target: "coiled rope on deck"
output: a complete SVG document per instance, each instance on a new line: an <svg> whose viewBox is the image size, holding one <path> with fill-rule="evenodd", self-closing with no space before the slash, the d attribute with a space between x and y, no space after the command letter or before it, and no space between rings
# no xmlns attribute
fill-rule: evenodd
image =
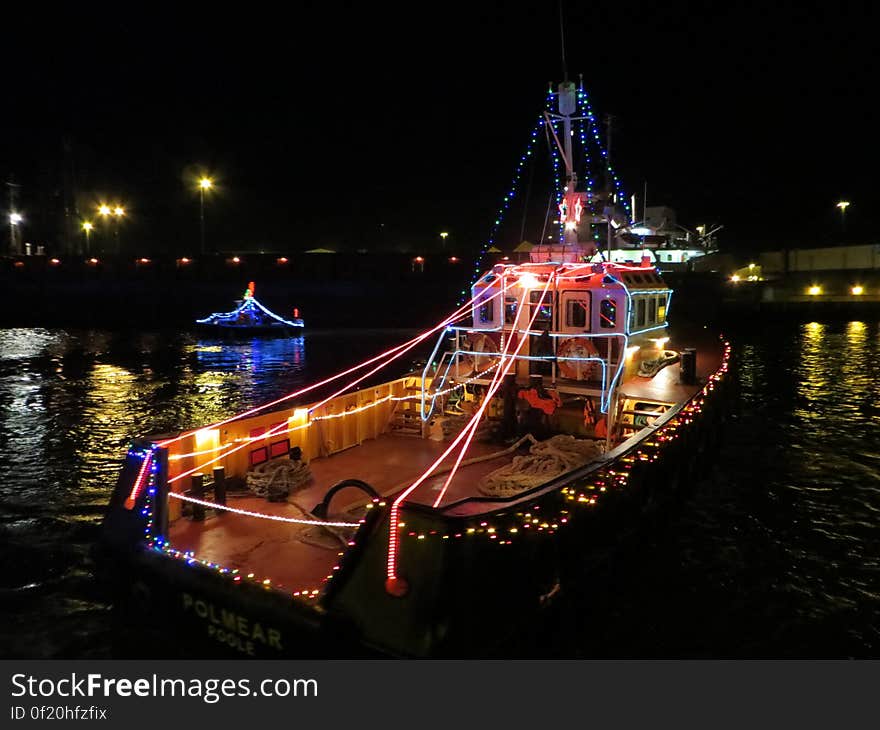
<svg viewBox="0 0 880 730"><path fill-rule="evenodd" d="M246 474L246 484L249 491L257 496L266 498L270 501L284 501L292 493L307 484L312 478L312 474L307 464L298 460L269 461L259 465Z"/></svg>
<svg viewBox="0 0 880 730"><path fill-rule="evenodd" d="M515 457L510 463L495 470L481 479L477 486L478 491L486 496L503 497L514 495L544 483L555 477L592 461L605 452L603 442L586 439L577 439L571 435L561 434L532 445L528 455Z"/></svg>

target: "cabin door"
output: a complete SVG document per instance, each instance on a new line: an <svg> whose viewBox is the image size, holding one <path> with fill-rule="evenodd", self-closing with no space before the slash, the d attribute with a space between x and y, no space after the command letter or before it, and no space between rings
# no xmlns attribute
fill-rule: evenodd
<svg viewBox="0 0 880 730"><path fill-rule="evenodd" d="M590 300L589 292L582 290L562 291L560 295L559 320L557 330L561 333L581 334L590 332L591 327Z"/></svg>
<svg viewBox="0 0 880 730"><path fill-rule="evenodd" d="M529 313L529 322L534 315L532 331L542 333L530 335L529 348L529 355L536 358L548 358L545 360L529 360L529 374L552 375L553 364L552 359L555 355L555 345L550 335L554 328L555 323L554 316L556 308L554 304L555 293L551 290L544 298L543 304L541 304L542 294L539 290L530 292Z"/></svg>
<svg viewBox="0 0 880 730"><path fill-rule="evenodd" d="M563 358L555 363L556 377L579 380L592 378L594 364L584 364L570 358L595 355L595 339L583 336L591 332L591 296L589 291L582 290L565 290L559 293L558 319L555 329L560 336L554 339L557 358Z"/></svg>

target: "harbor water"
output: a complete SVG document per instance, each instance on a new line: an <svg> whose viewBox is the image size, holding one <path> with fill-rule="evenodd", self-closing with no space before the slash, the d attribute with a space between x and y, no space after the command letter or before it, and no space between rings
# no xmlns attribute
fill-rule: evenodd
<svg viewBox="0 0 880 730"><path fill-rule="evenodd" d="M781 321L752 328L729 326L741 391L737 412L689 500L668 521L663 530L615 557L610 570L576 596L562 595L551 617L529 624L507 650L510 656L575 658L646 657L880 657L880 397L880 320L827 322ZM232 343L199 339L190 333L44 329L0 329L0 656L44 658L113 657L110 610L91 574L91 549L130 437L200 425L266 402L408 339L411 330L309 331L303 338Z"/></svg>

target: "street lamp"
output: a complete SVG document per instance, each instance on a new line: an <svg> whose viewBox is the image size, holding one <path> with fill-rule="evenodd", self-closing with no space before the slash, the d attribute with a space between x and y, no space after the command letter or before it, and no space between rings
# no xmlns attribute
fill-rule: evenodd
<svg viewBox="0 0 880 730"><path fill-rule="evenodd" d="M439 234L442 241L442 243L441 247L445 249L446 239L448 238L449 234L449 233L444 231Z"/></svg>
<svg viewBox="0 0 880 730"><path fill-rule="evenodd" d="M18 234L18 227L23 221L23 216L19 213L14 211L9 214L10 234L10 252L12 255L19 253Z"/></svg>
<svg viewBox="0 0 880 730"><path fill-rule="evenodd" d="M107 229L108 223L108 217L112 215L112 210L110 206L106 204L102 203L97 206L97 211L99 216L103 219L104 223L103 222L105 232L104 236L106 236ZM102 252L105 253L108 252L102 248ZM104 245L106 248L106 240Z"/></svg>
<svg viewBox="0 0 880 730"><path fill-rule="evenodd" d="M851 204L847 201L839 201L835 206L840 209L841 213L842 227L845 232L845 212L846 208Z"/></svg>
<svg viewBox="0 0 880 730"><path fill-rule="evenodd" d="M86 239L86 254L88 255L90 252L90 234L94 227L90 221L86 221L82 223L82 229L85 233Z"/></svg>
<svg viewBox="0 0 880 730"><path fill-rule="evenodd" d="M116 205L113 210L113 214L115 218L115 228L116 250L117 255L121 253L120 232L120 222L122 218L126 213L125 209L122 206Z"/></svg>
<svg viewBox="0 0 880 730"><path fill-rule="evenodd" d="M205 234L204 211L204 201L206 192L212 189L213 185L213 180L204 176L198 180L198 184L200 197L200 229L201 251L203 255L205 252Z"/></svg>

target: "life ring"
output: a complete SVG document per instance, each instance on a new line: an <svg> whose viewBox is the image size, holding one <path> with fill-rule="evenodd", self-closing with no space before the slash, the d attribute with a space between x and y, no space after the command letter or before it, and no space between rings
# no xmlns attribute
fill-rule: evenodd
<svg viewBox="0 0 880 730"><path fill-rule="evenodd" d="M457 356L453 364L452 371L455 377L467 377L485 371L499 360L499 355L482 353L495 353L499 352L497 343L487 334L480 332L469 332L462 343L462 351Z"/></svg>
<svg viewBox="0 0 880 730"><path fill-rule="evenodd" d="M558 371L563 377L575 380L590 380L594 378L598 363L594 361L585 361L565 359L563 358L598 358L598 350L590 339L577 337L563 340L558 346L556 355Z"/></svg>

